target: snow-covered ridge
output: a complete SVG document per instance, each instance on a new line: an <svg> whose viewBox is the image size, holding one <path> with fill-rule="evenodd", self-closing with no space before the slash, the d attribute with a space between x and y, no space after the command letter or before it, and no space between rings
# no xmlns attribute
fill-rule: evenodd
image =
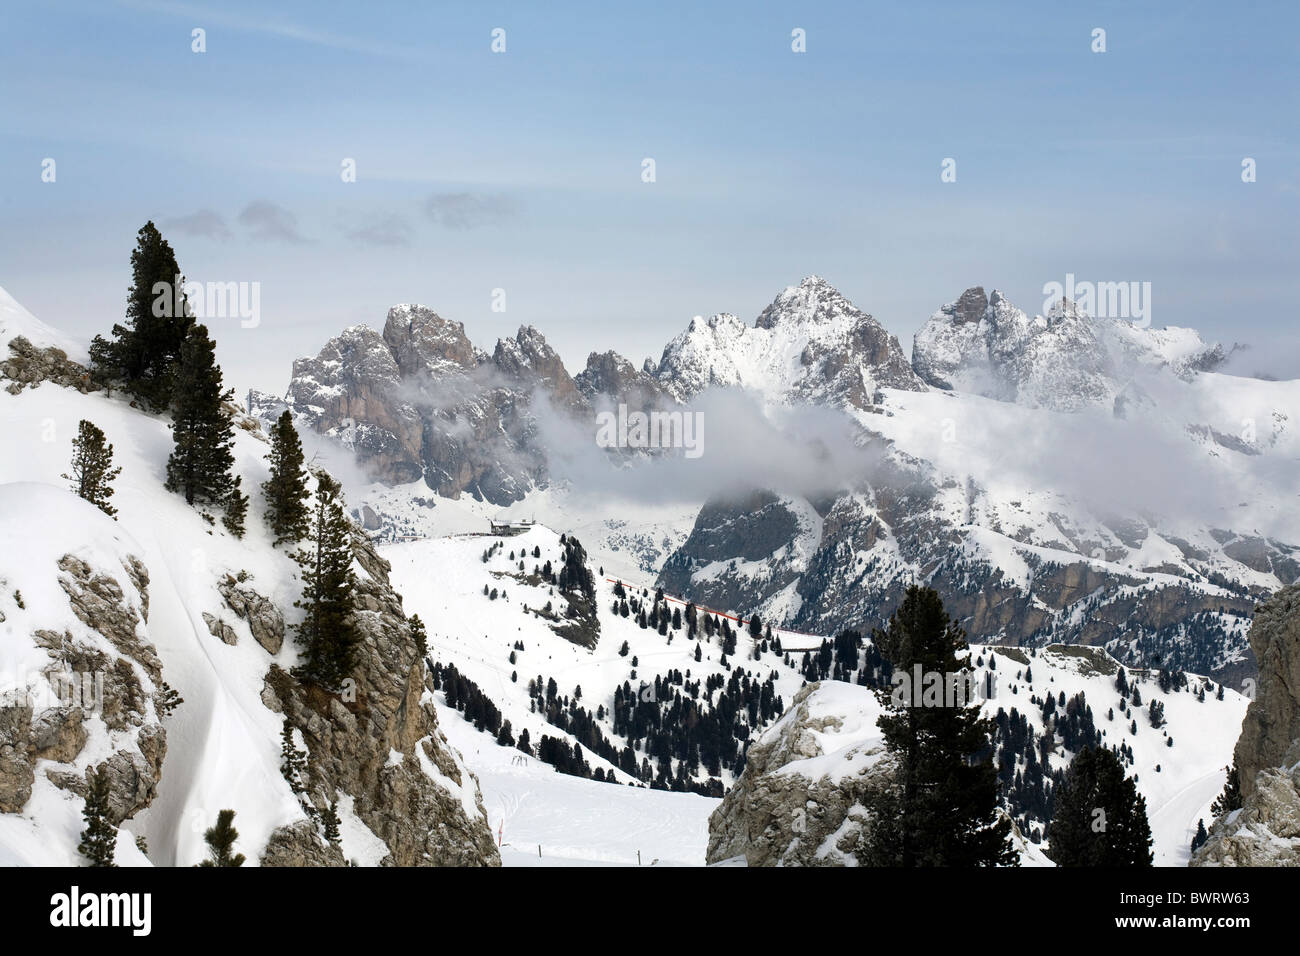
<svg viewBox="0 0 1300 956"><path fill-rule="evenodd" d="M1120 319L1092 317L1067 299L1054 302L1046 315L1027 316L996 289L986 298L982 287L975 287L939 309L914 336L912 364L919 376L935 387L969 392L1030 406L1072 411L1091 405L1109 405L1135 381L1161 372L1185 377L1196 372L1213 370L1227 357L1221 345L1205 343L1194 330L1175 327L1151 329Z"/></svg>

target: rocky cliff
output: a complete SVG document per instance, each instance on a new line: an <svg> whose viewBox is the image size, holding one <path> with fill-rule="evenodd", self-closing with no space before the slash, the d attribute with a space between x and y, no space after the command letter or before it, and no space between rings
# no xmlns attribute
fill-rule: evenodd
<svg viewBox="0 0 1300 956"><path fill-rule="evenodd" d="M872 824L863 804L864 794L889 782L894 772L894 761L886 754L876 723L880 713L874 694L862 686L836 682L812 683L799 691L785 715L750 748L743 774L710 817L707 861L711 864L742 858L747 866L856 866Z"/></svg>
<svg viewBox="0 0 1300 956"><path fill-rule="evenodd" d="M1242 807L1214 821L1207 843L1193 856L1192 866L1300 866L1300 585L1283 589L1258 609L1250 638L1260 668L1255 696L1248 709L1235 753L1242 795Z"/></svg>

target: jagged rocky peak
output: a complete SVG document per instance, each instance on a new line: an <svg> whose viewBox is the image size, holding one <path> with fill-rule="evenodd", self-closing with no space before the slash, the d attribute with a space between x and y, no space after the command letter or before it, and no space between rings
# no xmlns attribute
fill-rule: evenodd
<svg viewBox="0 0 1300 956"><path fill-rule="evenodd" d="M698 317L665 348L656 376L665 389L683 401L711 386L738 386L759 390L772 400L850 405L865 409L875 402L879 388L922 390L925 386L912 369L896 338L888 333L872 316L861 311L823 279L814 275L782 291L750 327L731 313L718 313L705 320Z"/></svg>
<svg viewBox="0 0 1300 956"><path fill-rule="evenodd" d="M983 287L972 287L934 313L913 338L912 367L925 382L938 388L971 392L1004 401L1062 411L1074 411L1093 405L1112 405L1135 375L1172 374L1183 378L1218 367L1227 355L1219 345L1205 343L1194 330L1176 327L1152 328L1122 318L1100 318L1090 315L1083 303L1063 297L1046 304L1046 315L1030 317L995 289L985 300Z"/></svg>
<svg viewBox="0 0 1300 956"><path fill-rule="evenodd" d="M955 302L944 306L941 311L952 316L955 323L960 324L980 321L984 316L989 304L989 300L985 293L983 287L977 286L966 290ZM995 290L994 294L1000 297L999 293Z"/></svg>
<svg viewBox="0 0 1300 956"><path fill-rule="evenodd" d="M417 304L398 304L389 309L382 337L390 348L403 375L409 375L422 371L436 372L447 363L465 370L474 369L482 359L482 353L476 349L465 334L463 324L445 319L432 310Z"/></svg>
<svg viewBox="0 0 1300 956"><path fill-rule="evenodd" d="M530 325L520 327L515 336L498 340L492 360L500 372L528 386L540 385L550 392L557 401L581 405L582 399L574 382L558 353L550 346L540 331Z"/></svg>
<svg viewBox="0 0 1300 956"><path fill-rule="evenodd" d="M771 329L780 322L793 322L812 323L828 321L849 313L862 315L852 304L822 277L813 275L802 280L799 285L786 287L758 317L755 324L759 328Z"/></svg>
<svg viewBox="0 0 1300 956"><path fill-rule="evenodd" d="M617 352L611 350L602 353L590 352L585 369L574 378L577 389L590 401L595 402L602 398L615 402L625 402L638 405L654 405L671 400L655 380L653 373L655 367L648 367L642 370L636 369L631 362Z"/></svg>

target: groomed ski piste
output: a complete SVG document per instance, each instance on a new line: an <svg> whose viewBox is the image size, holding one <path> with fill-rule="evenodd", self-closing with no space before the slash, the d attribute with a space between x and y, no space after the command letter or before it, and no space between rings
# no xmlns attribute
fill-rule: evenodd
<svg viewBox="0 0 1300 956"><path fill-rule="evenodd" d="M600 555L588 556L596 587L600 637L592 651L564 639L531 611L558 599L549 585L521 581L517 564L522 553L527 571L548 560L557 565L563 552L559 532L537 525L512 538L468 533L383 547L407 613L418 613L429 630L429 658L454 666L497 705L517 736L526 727L534 745L543 735L574 740L530 707L529 679L555 680L562 696L581 688L583 706L610 709L616 685L635 688L675 669L694 680L745 668L757 676L771 675L786 708L804 682L800 669L803 649L818 647L823 638L772 628L784 647L798 649L789 663L770 650L754 661L755 641L739 628L736 653L723 665L718 638L700 640L701 661L684 627L665 636L612 612L618 584L652 602L655 588L601 574ZM1140 687L1144 705L1154 696L1165 705L1165 726L1153 728L1144 713L1119 714L1115 661L1099 649L1083 647L1013 648L971 645L970 654L981 687L992 670L998 676L981 708L989 716L1016 708L1040 734L1046 722L1034 699L1085 694L1105 746L1125 744L1134 752L1129 770L1146 801L1157 866L1186 866L1198 819L1212 820L1209 806L1222 789L1248 699L1227 688L1219 701L1214 683L1202 702L1196 694L1206 679L1190 675L1187 690L1161 693L1154 672L1128 675ZM439 691L437 703L443 730L479 778L492 831L499 838L504 865L701 865L708 840L708 818L718 799L643 787L587 749L586 761L615 774L622 786L564 774L476 729ZM855 684L834 681L834 706L845 708L845 724L868 729L837 739L835 732L822 735L823 756L814 759L819 774L837 752L869 742L881 709L872 690ZM1039 846L1028 844L1024 865L1050 865ZM1048 758L1051 768L1065 767L1072 755L1059 749ZM600 727L615 746L624 746L607 718ZM495 600L483 593L485 585L501 592ZM801 772L798 760L782 772ZM500 541L485 563L482 555Z"/></svg>

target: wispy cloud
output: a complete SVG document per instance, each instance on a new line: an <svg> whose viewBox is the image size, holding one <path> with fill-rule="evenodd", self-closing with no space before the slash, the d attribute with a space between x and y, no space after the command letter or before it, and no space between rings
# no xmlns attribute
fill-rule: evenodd
<svg viewBox="0 0 1300 956"><path fill-rule="evenodd" d="M191 214L166 220L162 222L163 227L186 236L225 240L230 239L232 234L223 217L210 209L201 209Z"/></svg>
<svg viewBox="0 0 1300 956"><path fill-rule="evenodd" d="M449 229L466 230L497 223L512 217L517 213L517 207L513 200L505 196L459 192L433 194L425 202L424 210L430 220Z"/></svg>
<svg viewBox="0 0 1300 956"><path fill-rule="evenodd" d="M255 200L247 205L238 215L239 223L249 229L255 238L283 241L294 243L302 243L308 241L299 232L296 218L293 213L283 207L266 200Z"/></svg>
<svg viewBox="0 0 1300 956"><path fill-rule="evenodd" d="M410 245L413 230L410 222L402 216L393 213L344 230L347 238L362 245L377 246L406 246Z"/></svg>
<svg viewBox="0 0 1300 956"><path fill-rule="evenodd" d="M387 58L410 58L417 55L417 51L367 40L358 36L332 33L305 26L280 16L250 15L195 4L163 2L159 0L118 0L122 6L145 12L183 17L196 26L210 30L214 26L233 31L258 34L288 39L311 45Z"/></svg>

